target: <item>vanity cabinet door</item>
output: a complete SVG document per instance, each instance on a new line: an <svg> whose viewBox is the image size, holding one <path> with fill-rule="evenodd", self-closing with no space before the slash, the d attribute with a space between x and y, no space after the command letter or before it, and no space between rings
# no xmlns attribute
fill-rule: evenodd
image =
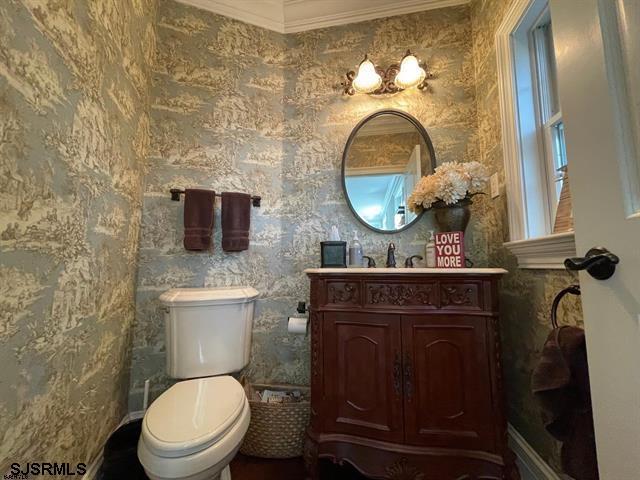
<svg viewBox="0 0 640 480"><path fill-rule="evenodd" d="M487 318L479 316L402 316L405 435L405 440L408 444L494 451L494 428L495 420L492 410L492 397L489 350L487 343Z"/></svg>
<svg viewBox="0 0 640 480"><path fill-rule="evenodd" d="M325 312L323 322L324 374L328 410L324 427L329 431L363 436L381 440L403 442L400 317L395 315L354 312Z"/></svg>

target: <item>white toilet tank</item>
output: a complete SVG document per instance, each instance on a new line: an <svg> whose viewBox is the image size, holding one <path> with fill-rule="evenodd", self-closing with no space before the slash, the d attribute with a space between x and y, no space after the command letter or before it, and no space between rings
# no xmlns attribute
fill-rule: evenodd
<svg viewBox="0 0 640 480"><path fill-rule="evenodd" d="M167 374L172 378L183 379L227 374L241 370L249 361L255 299L259 294L253 287L219 287L217 288L176 288L164 292L159 299L164 308L166 340Z"/></svg>

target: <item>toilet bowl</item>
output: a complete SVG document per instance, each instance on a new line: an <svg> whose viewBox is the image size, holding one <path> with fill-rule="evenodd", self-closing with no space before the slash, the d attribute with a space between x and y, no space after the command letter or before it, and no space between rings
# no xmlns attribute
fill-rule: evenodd
<svg viewBox="0 0 640 480"><path fill-rule="evenodd" d="M148 477L153 480L167 480L186 479L190 480L219 479L230 479L228 464L237 452L248 429L250 418L250 409L244 390L238 381L229 376L216 376L182 381L175 384L154 401L145 414L138 446L138 457Z"/></svg>

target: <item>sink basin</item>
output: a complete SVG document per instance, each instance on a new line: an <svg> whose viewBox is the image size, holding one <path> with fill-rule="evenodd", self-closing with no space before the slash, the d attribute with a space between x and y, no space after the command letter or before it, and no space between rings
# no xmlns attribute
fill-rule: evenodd
<svg viewBox="0 0 640 480"><path fill-rule="evenodd" d="M410 268L397 268L375 267L373 268L314 268L303 270L308 274L372 274L385 274L383 275L393 274L457 274L461 275L470 274L500 275L508 273L507 270L500 268L424 268L420 267Z"/></svg>

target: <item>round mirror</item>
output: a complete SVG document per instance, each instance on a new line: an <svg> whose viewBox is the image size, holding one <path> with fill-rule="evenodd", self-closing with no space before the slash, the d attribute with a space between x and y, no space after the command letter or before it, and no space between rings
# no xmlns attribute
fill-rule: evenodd
<svg viewBox="0 0 640 480"><path fill-rule="evenodd" d="M435 156L433 146L427 132L415 118L405 112L394 110L383 110L372 114L360 121L350 135L343 154L342 171L343 188L350 208L358 220L372 230L382 233L393 233L406 229L418 220L422 213L416 214L407 209L407 200L421 177L432 173L435 167Z"/></svg>

